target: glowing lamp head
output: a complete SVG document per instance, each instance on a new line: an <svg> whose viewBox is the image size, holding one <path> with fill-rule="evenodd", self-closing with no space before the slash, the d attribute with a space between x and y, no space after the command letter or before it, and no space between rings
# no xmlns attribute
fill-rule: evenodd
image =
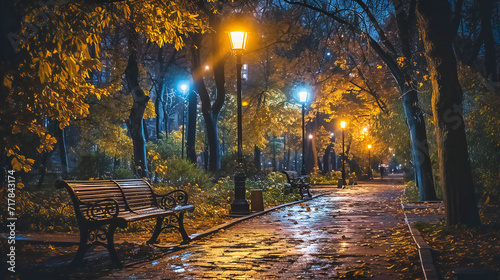
<svg viewBox="0 0 500 280"><path fill-rule="evenodd" d="M372 147L372 145L370 144L368 144L368 149L371 149Z"/></svg>
<svg viewBox="0 0 500 280"><path fill-rule="evenodd" d="M188 86L186 84L182 84L181 86L180 84L181 91L185 94L187 92Z"/></svg>
<svg viewBox="0 0 500 280"><path fill-rule="evenodd" d="M308 139L310 139L314 138L313 137L312 133L311 135L310 133L308 137L310 138Z"/></svg>
<svg viewBox="0 0 500 280"><path fill-rule="evenodd" d="M347 125L346 121L342 121L341 120L340 125L342 129L346 128L346 123Z"/></svg>
<svg viewBox="0 0 500 280"><path fill-rule="evenodd" d="M299 99L300 103L306 103L307 101L308 93L306 91L303 91L299 92Z"/></svg>
<svg viewBox="0 0 500 280"><path fill-rule="evenodd" d="M243 51L246 49L247 45L248 37L248 33L243 31L230 31L232 32L228 32L231 50L234 51Z"/></svg>

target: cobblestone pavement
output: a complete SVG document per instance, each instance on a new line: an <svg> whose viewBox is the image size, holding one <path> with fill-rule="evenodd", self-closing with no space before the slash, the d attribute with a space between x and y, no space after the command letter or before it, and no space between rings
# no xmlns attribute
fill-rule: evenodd
<svg viewBox="0 0 500 280"><path fill-rule="evenodd" d="M403 188L393 180L383 181L376 180L344 189L330 188L317 189L316 193L326 191L326 195L310 201L281 209L241 223L201 240L193 242L186 248L153 261L132 266L115 272L101 279L198 279L202 278L231 279L330 279L361 272L372 279L398 279L387 267L391 265L383 258L389 248L384 241L391 233L393 228L404 224L399 201Z"/></svg>

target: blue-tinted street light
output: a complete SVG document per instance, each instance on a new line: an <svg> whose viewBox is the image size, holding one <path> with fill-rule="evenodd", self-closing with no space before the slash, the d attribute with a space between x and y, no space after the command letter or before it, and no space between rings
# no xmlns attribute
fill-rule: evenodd
<svg viewBox="0 0 500 280"><path fill-rule="evenodd" d="M300 91L299 94L299 101L302 105L302 141L303 139L302 148L302 162L301 173L302 175L306 175L305 164L305 152L306 148L305 139L305 105L307 101L308 97L308 92L306 91Z"/></svg>

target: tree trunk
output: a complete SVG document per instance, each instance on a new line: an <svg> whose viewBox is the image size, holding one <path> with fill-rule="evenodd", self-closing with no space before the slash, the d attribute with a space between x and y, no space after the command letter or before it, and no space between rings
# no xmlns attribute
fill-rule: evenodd
<svg viewBox="0 0 500 280"><path fill-rule="evenodd" d="M272 169L270 169L274 172L276 172L277 168L276 153L277 155L276 148L276 137L272 137L272 142L269 144L271 144L272 152Z"/></svg>
<svg viewBox="0 0 500 280"><path fill-rule="evenodd" d="M326 174L330 172L331 170L331 165L330 160L331 152L333 147L333 143L330 143L327 147L323 156L323 174Z"/></svg>
<svg viewBox="0 0 500 280"><path fill-rule="evenodd" d="M195 163L197 162L196 149L195 151L196 131L197 109L197 99L196 91L190 90L188 97L188 109L187 122L186 145L186 152L187 158L190 162Z"/></svg>
<svg viewBox="0 0 500 280"><path fill-rule="evenodd" d="M286 164L285 168L286 170L290 170L291 166L290 167L291 155L291 150L289 147L288 150L286 154Z"/></svg>
<svg viewBox="0 0 500 280"><path fill-rule="evenodd" d="M156 139L160 139L161 137L162 127L163 113L163 109L161 105L161 92L158 92L157 90L156 95L155 109L156 115L155 123L156 129Z"/></svg>
<svg viewBox="0 0 500 280"><path fill-rule="evenodd" d="M206 139L205 143L204 152L203 151L204 161L204 170L207 171L209 170L209 163L208 165L209 157L208 142Z"/></svg>
<svg viewBox="0 0 500 280"><path fill-rule="evenodd" d="M262 168L261 159L261 152L260 148L256 145L254 147L254 164L257 171L257 172L261 172Z"/></svg>
<svg viewBox="0 0 500 280"><path fill-rule="evenodd" d="M149 136L146 120L144 118L143 121L143 132L145 137L145 141L148 142L150 141Z"/></svg>
<svg viewBox="0 0 500 280"><path fill-rule="evenodd" d="M68 161L66 145L66 141L64 131L64 129L60 129L60 128L57 121L55 126L56 134L59 150L60 159L61 163L61 168L63 172L63 174L65 174L69 172Z"/></svg>
<svg viewBox="0 0 500 280"><path fill-rule="evenodd" d="M134 163L137 174L140 177L148 177L148 171L147 166L145 138L143 124L143 118L146 107L149 100L149 97L145 95L139 84L139 71L137 57L137 53L134 42L130 42L136 36L132 35L129 39L129 45L132 45L127 66L125 70L125 80L132 95L134 102L132 106L127 124L133 143L134 159Z"/></svg>
<svg viewBox="0 0 500 280"><path fill-rule="evenodd" d="M156 138L159 139L161 138L161 123L163 119L163 115L162 100L163 90L164 78L161 72L160 74L160 79L157 84L155 88L156 96L155 108L156 116ZM158 50L158 59L160 67L160 72L164 69L163 52L163 47Z"/></svg>
<svg viewBox="0 0 500 280"><path fill-rule="evenodd" d="M294 170L301 172L299 171L300 169L298 167L298 152L295 148L294 155Z"/></svg>
<svg viewBox="0 0 500 280"><path fill-rule="evenodd" d="M43 185L43 181L44 182L47 169L47 162L49 157L49 153L45 152L44 152L41 159L40 170L39 168L40 174L40 176L37 185L37 189L41 189Z"/></svg>
<svg viewBox="0 0 500 280"><path fill-rule="evenodd" d="M209 153L209 171L214 172L218 171L221 167L220 146L218 131L217 121L218 117L211 112L207 112L203 114L205 123L205 127L207 136L208 147Z"/></svg>
<svg viewBox="0 0 500 280"><path fill-rule="evenodd" d="M495 46L495 42L491 20L492 20L493 0L478 0L479 7L481 20L481 33L483 38L485 55L484 67L485 73L485 78L490 81L495 82L497 81L497 63Z"/></svg>
<svg viewBox="0 0 500 280"><path fill-rule="evenodd" d="M405 114L408 126L410 130L410 134L412 145L411 153L413 158L415 182L419 189L421 201L429 201L436 200L436 197L432 175L432 169L428 144L427 139L424 117L418 103L417 91L404 87L408 91L403 97L403 102Z"/></svg>
<svg viewBox="0 0 500 280"><path fill-rule="evenodd" d="M195 88L200 98L202 115L203 115L209 148L209 170L214 173L218 171L221 167L220 146L218 131L218 117L225 100L225 93L224 60L221 54L222 53L220 45L221 38L219 36L224 35L220 26L220 14L208 13L210 25L217 31L212 38L212 61L214 61L213 70L216 87L215 100L212 104L212 99L203 80L203 68L201 64L201 59L200 50L202 46L202 34L192 34L192 37L194 46L191 51L192 57L193 80Z"/></svg>
<svg viewBox="0 0 500 280"><path fill-rule="evenodd" d="M451 225L462 224L473 226L480 225L480 220L474 190L468 154L464 123L462 115L462 98L463 92L458 80L456 60L452 46L453 36L451 30L451 7L447 0L417 0L417 13L420 26L433 89L432 100L432 106L438 150L439 171L444 197L447 224Z"/></svg>

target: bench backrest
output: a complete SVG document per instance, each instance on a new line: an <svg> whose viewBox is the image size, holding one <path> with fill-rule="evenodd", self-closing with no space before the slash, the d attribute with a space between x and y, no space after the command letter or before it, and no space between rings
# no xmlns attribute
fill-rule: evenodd
<svg viewBox="0 0 500 280"><path fill-rule="evenodd" d="M75 209L84 213L88 210L88 205L94 203L107 199L111 199L117 202L120 212L125 211L131 211L153 207L158 207L153 190L147 181L140 179L131 179L129 180L67 180L63 181L59 180L55 183L57 188L65 187L68 191L72 199Z"/></svg>
<svg viewBox="0 0 500 280"><path fill-rule="evenodd" d="M133 180L114 180L121 188L123 192L130 210L135 210L152 207L157 207L157 202L155 198L154 192L152 188L147 181L140 179Z"/></svg>
<svg viewBox="0 0 500 280"><path fill-rule="evenodd" d="M289 182L292 181L299 179L300 175L295 171L280 171L283 173L287 176L287 179Z"/></svg>

